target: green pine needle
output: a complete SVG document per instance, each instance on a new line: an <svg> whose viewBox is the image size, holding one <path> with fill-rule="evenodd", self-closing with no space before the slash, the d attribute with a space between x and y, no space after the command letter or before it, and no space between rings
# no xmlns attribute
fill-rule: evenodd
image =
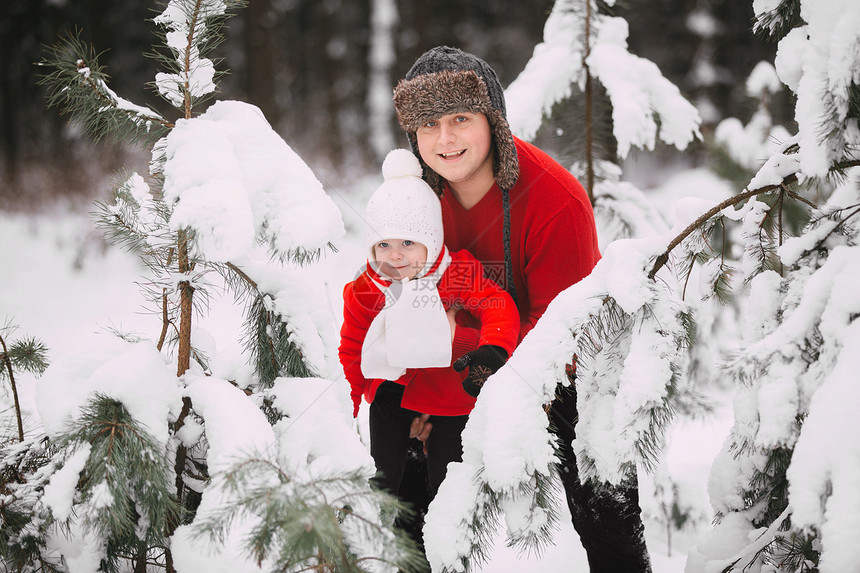
<svg viewBox="0 0 860 573"><path fill-rule="evenodd" d="M43 373L47 368L49 363L47 357L48 350L44 343L33 337L29 337L24 339L13 342L8 351L8 357L11 361L14 369L28 372L39 375ZM4 357L0 354L0 361Z"/></svg>
<svg viewBox="0 0 860 573"><path fill-rule="evenodd" d="M267 301L271 300L268 295L257 292L251 304L246 318L244 343L254 365L262 388L270 388L276 378L283 376L296 377L313 377L318 376L305 361L303 356L294 341L287 323L277 314L269 309Z"/></svg>
<svg viewBox="0 0 860 573"><path fill-rule="evenodd" d="M228 471L216 477L211 487L223 488L232 500L222 505L217 512L195 522L194 534L223 542L231 525L238 517L250 517L256 523L246 537L245 549L256 562L271 561L276 570L292 570L303 567L348 573L365 572L364 562L369 560L385 562L406 571L417 572L424 559L402 533L385 526L379 515L393 515L406 509L395 497L371 489L367 478L358 473L347 473L323 477L298 479L285 473L273 462L260 457L252 457L236 464ZM359 556L351 549L357 535L379 549L380 554Z"/></svg>
<svg viewBox="0 0 860 573"><path fill-rule="evenodd" d="M134 104L120 97L108 87L108 77L98 60L100 55L80 39L80 30L65 36L56 45L46 48L47 56L38 64L47 70L38 82L49 89L48 106L59 108L61 114L70 116L71 120L81 125L97 142L107 136L116 141L127 141L131 143L150 143L160 138L173 125L154 111Z"/></svg>
<svg viewBox="0 0 860 573"><path fill-rule="evenodd" d="M173 481L170 477L172 466L163 447L154 440L130 415L121 402L104 395L96 395L91 399L80 417L57 442L57 447L69 455L83 444L91 444L91 451L78 484L79 503L77 511L87 525L107 540L117 544L129 554L137 554L141 539L151 545L165 543L163 535L169 524L176 522L180 513L180 508L175 498Z"/></svg>

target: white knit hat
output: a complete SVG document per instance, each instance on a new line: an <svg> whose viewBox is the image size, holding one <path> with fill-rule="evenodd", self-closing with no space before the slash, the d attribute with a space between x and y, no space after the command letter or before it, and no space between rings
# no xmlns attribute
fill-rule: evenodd
<svg viewBox="0 0 860 573"><path fill-rule="evenodd" d="M374 193L368 202L366 209L368 228L366 239L371 259L373 258L373 246L380 241L394 239L412 240L426 246L428 253L428 263L419 275L423 275L436 261L443 247L443 230L440 200L430 187L422 178L422 169L418 160L412 152L406 149L395 149L388 154L383 163L382 169L384 182Z"/></svg>

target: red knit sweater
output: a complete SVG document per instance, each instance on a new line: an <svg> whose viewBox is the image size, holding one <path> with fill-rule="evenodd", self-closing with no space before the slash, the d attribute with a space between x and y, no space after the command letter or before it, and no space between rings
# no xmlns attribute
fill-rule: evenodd
<svg viewBox="0 0 860 573"><path fill-rule="evenodd" d="M518 341L519 323L517 311L510 296L493 282L485 279L482 264L467 252L451 252L451 262L438 284L439 295L446 310L454 306L467 311L481 325L477 337L473 329L457 328L457 335L453 342L452 362L478 345L495 345L504 348L510 356ZM378 387L384 380L364 378L361 369L361 350L370 325L384 305L384 295L365 270L355 281L346 285L343 292L344 312L339 357L351 389L351 395L356 416L363 394L369 404L373 401ZM405 408L432 415L456 416L470 413L476 401L463 390L462 383L466 373L457 373L449 366L441 368L408 369L396 382L406 386L401 404ZM415 344L421 344L421 332L415 332Z"/></svg>
<svg viewBox="0 0 860 573"><path fill-rule="evenodd" d="M514 282L521 321L520 340L530 331L555 296L589 274L600 257L592 208L584 188L571 174L543 151L515 137L520 173L516 183L510 191L511 213L511 249ZM443 193L442 208L445 242L450 250L466 249L484 264L485 275L503 286L506 280L504 260L502 195L499 186L495 185L476 205L466 211L447 187Z"/></svg>

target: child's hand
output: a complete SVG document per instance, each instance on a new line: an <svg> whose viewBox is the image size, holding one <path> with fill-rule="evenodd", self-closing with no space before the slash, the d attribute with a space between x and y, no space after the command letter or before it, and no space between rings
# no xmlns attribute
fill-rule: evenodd
<svg viewBox="0 0 860 573"><path fill-rule="evenodd" d="M482 345L475 350L465 354L455 361L452 365L455 371L462 372L468 365L469 369L467 377L463 382L463 388L470 396L477 397L488 377L504 365L508 357L507 353L503 348L493 345Z"/></svg>

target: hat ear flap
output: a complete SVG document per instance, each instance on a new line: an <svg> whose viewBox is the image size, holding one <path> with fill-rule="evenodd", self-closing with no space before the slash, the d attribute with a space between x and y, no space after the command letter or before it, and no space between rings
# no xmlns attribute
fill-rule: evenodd
<svg viewBox="0 0 860 573"><path fill-rule="evenodd" d="M487 115L488 121L491 127L491 134L493 139L494 159L493 168L496 181L500 188L509 190L514 186L519 174L519 167L516 149L508 122L500 111L494 108Z"/></svg>

